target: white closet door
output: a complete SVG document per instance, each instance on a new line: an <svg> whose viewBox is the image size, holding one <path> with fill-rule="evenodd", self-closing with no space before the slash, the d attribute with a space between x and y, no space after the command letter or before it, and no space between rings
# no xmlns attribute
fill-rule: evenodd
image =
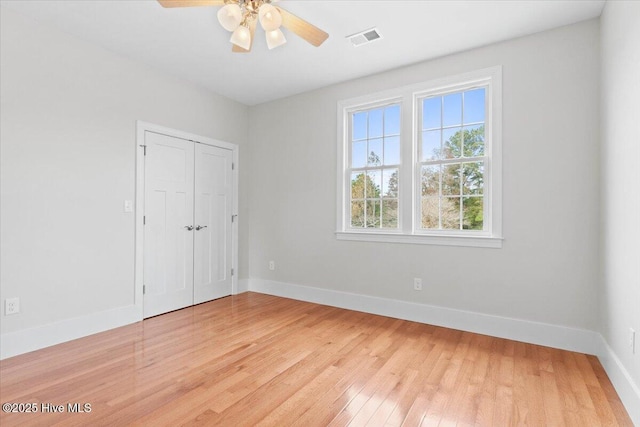
<svg viewBox="0 0 640 427"><path fill-rule="evenodd" d="M194 265L194 304L200 303L232 294L232 284L231 266L232 244L231 226L232 222L232 150L201 144L195 144L195 239L194 246L195 250Z"/></svg>
<svg viewBox="0 0 640 427"><path fill-rule="evenodd" d="M185 307L193 304L193 242L195 230L189 230L193 225L194 193L194 145L191 141L146 131L145 136L146 153L145 162L145 214L144 237L144 318Z"/></svg>

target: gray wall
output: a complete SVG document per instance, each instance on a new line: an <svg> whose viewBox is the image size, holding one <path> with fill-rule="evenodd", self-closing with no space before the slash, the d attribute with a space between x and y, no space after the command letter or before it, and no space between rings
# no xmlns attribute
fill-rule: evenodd
<svg viewBox="0 0 640 427"><path fill-rule="evenodd" d="M123 200L135 200L136 119L239 144L241 156L249 134L244 125L248 116L247 107L113 54L105 50L24 18L12 11L2 7L1 20L1 162L1 279L0 299L20 297L21 313L13 316L2 316L2 332L6 333L133 304L134 262L134 213L123 213ZM240 237L240 277L248 276L247 228L243 227ZM240 215L246 217L246 197L241 197ZM241 193L246 192L247 176L241 176Z"/></svg>
<svg viewBox="0 0 640 427"><path fill-rule="evenodd" d="M394 70L251 108L250 205L250 276L257 278L427 304L592 330L597 329L599 163L599 91L599 20L594 20ZM338 241L335 237L336 211L336 104L340 100L496 65L503 65L503 186L504 248L494 249ZM423 277L424 291L413 292L413 277ZM276 261L276 271L268 271L268 260Z"/></svg>
<svg viewBox="0 0 640 427"><path fill-rule="evenodd" d="M602 224L601 228L602 246L603 278L600 299L602 319L602 333L608 344L636 383L640 386L640 103L640 27L637 22L640 17L640 2L608 1L601 19L602 49L602 83L601 87L602 117ZM636 330L635 355L631 351L628 342L629 327ZM640 419L640 408L635 408L636 419Z"/></svg>

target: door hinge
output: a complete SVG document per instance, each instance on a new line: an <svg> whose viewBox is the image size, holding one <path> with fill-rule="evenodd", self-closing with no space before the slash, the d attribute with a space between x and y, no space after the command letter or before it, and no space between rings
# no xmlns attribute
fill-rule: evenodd
<svg viewBox="0 0 640 427"><path fill-rule="evenodd" d="M236 169L235 168L235 163L232 162L232 170Z"/></svg>
<svg viewBox="0 0 640 427"><path fill-rule="evenodd" d="M146 151L147 145L140 145L140 147L143 147L143 155L146 156Z"/></svg>
<svg viewBox="0 0 640 427"><path fill-rule="evenodd" d="M232 267L231 272L231 276L235 275L234 274L234 270Z"/></svg>
<svg viewBox="0 0 640 427"><path fill-rule="evenodd" d="M143 295L146 294L146 285L143 285Z"/></svg>
<svg viewBox="0 0 640 427"><path fill-rule="evenodd" d="M146 216L143 216L143 225L146 225Z"/></svg>
<svg viewBox="0 0 640 427"><path fill-rule="evenodd" d="M239 215L235 214L231 216L231 220L233 224L235 222L235 218Z"/></svg>

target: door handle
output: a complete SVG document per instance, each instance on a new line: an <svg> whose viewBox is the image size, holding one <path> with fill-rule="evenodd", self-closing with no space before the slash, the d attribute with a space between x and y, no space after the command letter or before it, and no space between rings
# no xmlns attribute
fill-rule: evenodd
<svg viewBox="0 0 640 427"><path fill-rule="evenodd" d="M192 231L194 227L191 225L187 225L189 226L185 226L183 227L189 231Z"/></svg>
<svg viewBox="0 0 640 427"><path fill-rule="evenodd" d="M196 225L195 229L198 231L202 229L207 228L206 224L205 226Z"/></svg>

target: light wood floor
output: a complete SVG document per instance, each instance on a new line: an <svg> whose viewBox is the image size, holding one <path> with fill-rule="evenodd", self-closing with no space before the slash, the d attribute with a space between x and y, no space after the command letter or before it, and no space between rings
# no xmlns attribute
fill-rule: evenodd
<svg viewBox="0 0 640 427"><path fill-rule="evenodd" d="M504 426L514 425L563 426L633 425L596 357L422 324L248 292L156 317L139 323L2 361L0 367L1 403L91 404L91 413L0 414L2 427L17 425L129 425L320 426L368 425L381 426L455 425Z"/></svg>

